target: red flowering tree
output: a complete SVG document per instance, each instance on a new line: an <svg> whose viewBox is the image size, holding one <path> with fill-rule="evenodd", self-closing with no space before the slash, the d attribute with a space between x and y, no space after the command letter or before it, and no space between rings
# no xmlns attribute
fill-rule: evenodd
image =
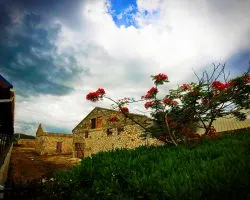
<svg viewBox="0 0 250 200"><path fill-rule="evenodd" d="M123 113L125 117L130 119L140 126L148 133L152 133L151 129L148 128L138 122L133 118L129 115L129 111L128 107L126 107L128 104L140 101L146 101L145 106L147 108L154 108L155 110L156 111L152 112L152 116L154 115L153 113L158 113L168 104L174 106L178 105L177 101L172 100L168 102L162 100L158 100L156 96L157 96L158 91L157 87L164 84L164 83L168 82L168 76L164 74L160 73L160 74L153 76L151 76L153 81L154 81L154 87L148 90L148 91L145 96L141 96L141 100L136 100L133 98L126 98L120 99L116 101L109 97L105 95L105 93L104 89L100 88L97 91L87 94L86 99L91 101L94 102L101 100L104 98L111 100L114 104L113 103L113 108L117 109ZM164 135L167 135L168 142L172 143L176 145L177 145L177 143L174 136L171 131L168 124L167 120L164 120L164 124L162 130L164 133ZM173 126L174 122L170 124Z"/></svg>
<svg viewBox="0 0 250 200"><path fill-rule="evenodd" d="M168 120L166 110L167 109L178 106L178 102L175 100L167 96L162 99L158 99L157 97L158 91L158 87L163 84L169 82L168 77L168 76L162 73L160 73L160 74L152 76L151 76L153 83L154 81L154 86L149 90L147 91L146 95L142 96L141 99L145 101L144 107L151 110L151 116L153 117L154 125L147 130L145 134L146 136L148 132L149 133L153 136L158 138L162 140L164 139L165 142L171 143L177 145L178 142L176 137L172 130L176 127L176 122Z"/></svg>
<svg viewBox="0 0 250 200"><path fill-rule="evenodd" d="M239 119L244 120L245 115L239 111L243 108L248 109L250 108L250 79L249 70L241 76L229 80L225 73L225 65L214 66L212 73L210 74L206 71L204 71L202 77L196 75L198 79L198 83L183 84L176 89L171 91L162 99L157 98L158 92L159 92L158 87L163 84L169 82L167 75L161 73L151 77L155 85L149 89L144 96L141 97L141 100L126 98L116 101L105 95L105 91L101 88L94 92L90 92L86 97L90 101L95 102L104 98L110 99L124 115L146 130L144 131L166 142L176 145L180 142L188 142L190 138L197 138L196 129L202 126L205 130L205 135L215 136L216 131L212 126L212 124L217 117L221 117L231 113ZM146 109L150 110L154 123L153 127L147 128L129 116L129 109L125 106L138 101L145 101L144 105Z"/></svg>
<svg viewBox="0 0 250 200"><path fill-rule="evenodd" d="M205 71L204 70L202 78L196 75L198 79L198 83L184 84L177 89L170 92L170 97L179 99L181 103L179 107L172 110L172 114L174 114L176 119L180 122L179 124L184 124L187 126L191 126L195 124L205 129L205 135L215 136L216 131L212 126L212 125L216 118L226 116L224 115L232 114L240 120L244 120L246 118L246 114L239 112L243 109L250 109L250 91L249 70L242 75L233 79L228 80L229 74L225 74L225 65L214 65L212 73ZM195 131L191 129L190 134ZM186 129L185 131L186 135L187 133Z"/></svg>

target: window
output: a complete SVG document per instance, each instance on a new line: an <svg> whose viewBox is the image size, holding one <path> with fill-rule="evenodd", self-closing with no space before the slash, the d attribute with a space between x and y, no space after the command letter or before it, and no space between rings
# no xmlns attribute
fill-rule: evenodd
<svg viewBox="0 0 250 200"><path fill-rule="evenodd" d="M107 134L108 136L112 135L112 128L108 128L107 130Z"/></svg>
<svg viewBox="0 0 250 200"><path fill-rule="evenodd" d="M97 128L101 128L102 126L102 117L98 117L97 120Z"/></svg>
<svg viewBox="0 0 250 200"><path fill-rule="evenodd" d="M96 118L92 118L94 119L91 119L91 128L94 129L96 128Z"/></svg>
<svg viewBox="0 0 250 200"><path fill-rule="evenodd" d="M85 138L88 138L89 134L89 132L87 131L85 131Z"/></svg>
<svg viewBox="0 0 250 200"><path fill-rule="evenodd" d="M101 116L96 118L91 119L91 129L100 128L102 127L102 117Z"/></svg>
<svg viewBox="0 0 250 200"><path fill-rule="evenodd" d="M124 131L124 127L118 127L117 130L117 135L120 135L121 132Z"/></svg>

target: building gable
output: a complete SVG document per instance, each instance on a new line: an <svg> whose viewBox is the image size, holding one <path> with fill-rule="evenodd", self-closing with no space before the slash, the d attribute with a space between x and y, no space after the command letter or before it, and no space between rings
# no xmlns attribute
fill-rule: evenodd
<svg viewBox="0 0 250 200"><path fill-rule="evenodd" d="M36 135L37 137L43 135L44 133L44 131L42 127L42 124L40 123L36 132Z"/></svg>
<svg viewBox="0 0 250 200"><path fill-rule="evenodd" d="M132 122L131 120L127 118L125 119L124 115L121 112L110 109L103 108L99 107L95 107L72 131L74 133L76 133L79 129L83 130L84 129L90 129L106 127L107 128L108 126L112 126L112 124L118 124L116 123L110 123L109 121L110 117L115 116L120 120L120 123L126 123L124 122L131 124ZM130 116L138 121L138 120L143 124L144 124L151 119L147 117L147 116L130 113Z"/></svg>

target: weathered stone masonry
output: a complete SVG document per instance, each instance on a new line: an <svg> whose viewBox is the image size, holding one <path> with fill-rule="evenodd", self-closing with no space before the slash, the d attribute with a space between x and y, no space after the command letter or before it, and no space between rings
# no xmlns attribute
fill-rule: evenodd
<svg viewBox="0 0 250 200"><path fill-rule="evenodd" d="M73 134L73 157L84 157L89 156L100 151L106 151L117 148L128 148L132 149L142 145L160 145L164 143L156 139L149 138L151 139L144 140L140 137L143 133L143 129L139 125L135 124L131 119L125 118L121 112L116 111L108 109L96 107L72 130ZM151 120L146 116L134 114L130 114L134 119L144 125L149 124ZM111 117L115 117L119 119L119 121L110 121Z"/></svg>
<svg viewBox="0 0 250 200"><path fill-rule="evenodd" d="M40 124L37 130L36 135L35 150L38 154L42 155L46 155L65 154L72 154L73 148L72 150L72 145L73 139L72 134L54 133L44 132L43 128L42 128L41 124Z"/></svg>
<svg viewBox="0 0 250 200"><path fill-rule="evenodd" d="M24 147L35 148L36 144L36 139L19 139L17 142L17 144Z"/></svg>

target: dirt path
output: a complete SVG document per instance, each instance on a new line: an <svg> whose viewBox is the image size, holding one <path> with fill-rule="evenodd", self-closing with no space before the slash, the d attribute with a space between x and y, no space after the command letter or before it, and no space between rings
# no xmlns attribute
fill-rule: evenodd
<svg viewBox="0 0 250 200"><path fill-rule="evenodd" d="M35 153L34 148L17 147L13 147L10 163L9 174L7 184L12 185L24 184L28 182L38 180L45 177L49 176L50 174L59 170L64 170L72 168L72 166L78 163L78 160L72 158L72 155L68 155L46 156L40 156Z"/></svg>

